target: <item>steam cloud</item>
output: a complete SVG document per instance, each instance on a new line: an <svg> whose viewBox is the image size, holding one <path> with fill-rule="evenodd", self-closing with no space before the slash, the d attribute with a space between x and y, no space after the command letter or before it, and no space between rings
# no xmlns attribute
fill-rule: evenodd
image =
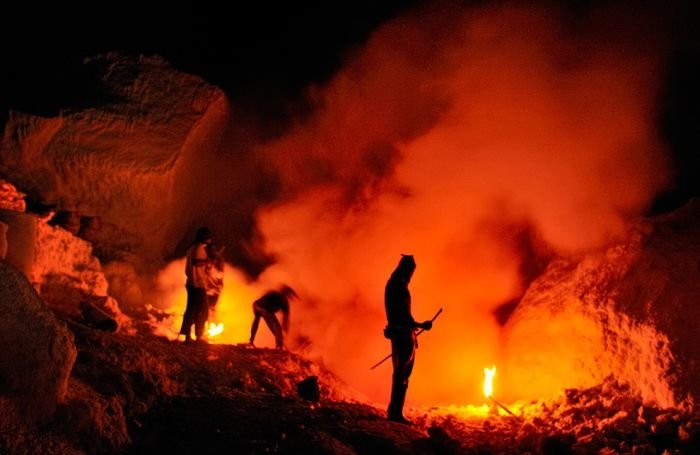
<svg viewBox="0 0 700 455"><path fill-rule="evenodd" d="M255 147L265 167L267 203L255 213L267 250L277 261L258 278L259 289L285 282L296 289L301 298L292 309L293 338L302 335L313 341L309 352L373 399L383 403L388 398L390 363L370 372L369 367L389 352L389 343L381 337L384 324L383 288L401 253L414 253L418 266L411 285L414 317L427 320L442 306L445 310L432 332L422 335L408 400L416 403L446 403L480 401L483 367L498 363L498 328L493 309L523 292L522 250L513 239L526 230L544 250L565 256L602 247L624 231L626 221L641 213L666 182L665 162L653 121L662 47L641 41L641 31L616 22L617 15L608 11L575 18L552 9L508 5L496 7L460 9L430 6L383 26L327 85L308 89L315 112L278 140Z"/></svg>

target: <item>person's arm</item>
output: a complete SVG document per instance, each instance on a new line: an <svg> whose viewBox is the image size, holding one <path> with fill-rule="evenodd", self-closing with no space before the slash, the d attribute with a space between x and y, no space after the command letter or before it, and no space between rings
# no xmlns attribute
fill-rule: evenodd
<svg viewBox="0 0 700 455"><path fill-rule="evenodd" d="M289 332L290 318L289 309L287 309L287 310L283 312L283 320L282 324L284 333L288 333Z"/></svg>
<svg viewBox="0 0 700 455"><path fill-rule="evenodd" d="M407 299L407 303L406 306L408 310L408 318L410 321L410 327L415 328L420 328L420 323L417 322L414 318L412 314L411 307L411 300L410 295Z"/></svg>
<svg viewBox="0 0 700 455"><path fill-rule="evenodd" d="M409 328L423 328L423 324L416 321L413 316L411 311L412 301L409 291L405 289L403 297L404 301L403 305L407 313L407 318L409 321Z"/></svg>
<svg viewBox="0 0 700 455"><path fill-rule="evenodd" d="M220 271L223 271L224 267L223 252L225 249L224 245L210 244L206 249L207 255L212 267Z"/></svg>
<svg viewBox="0 0 700 455"><path fill-rule="evenodd" d="M206 257L203 258L195 256L192 261L193 266L196 267L206 267L210 262L208 258Z"/></svg>
<svg viewBox="0 0 700 455"><path fill-rule="evenodd" d="M290 318L290 308L288 303L283 307L282 311L283 315L282 320L282 326L284 334L289 332Z"/></svg>
<svg viewBox="0 0 700 455"><path fill-rule="evenodd" d="M209 260L204 244L197 244L194 249L191 256L191 261L192 275L191 279L194 286L198 288L207 288Z"/></svg>
<svg viewBox="0 0 700 455"><path fill-rule="evenodd" d="M195 250L192 258L192 262L193 266L198 267L206 266L210 263L209 256L207 253L206 248L204 244L198 244Z"/></svg>

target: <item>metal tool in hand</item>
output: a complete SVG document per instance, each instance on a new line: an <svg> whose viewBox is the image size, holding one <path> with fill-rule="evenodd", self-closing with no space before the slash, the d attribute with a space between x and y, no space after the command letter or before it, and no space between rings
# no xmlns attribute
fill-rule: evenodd
<svg viewBox="0 0 700 455"><path fill-rule="evenodd" d="M378 362L370 368L371 370L376 368L378 366L390 358L391 358L392 354L390 353L384 358ZM431 323L435 321L440 314L442 313L443 309L444 308L440 308L433 318L430 321ZM425 329L420 329L417 333L416 331L416 337L425 331Z"/></svg>

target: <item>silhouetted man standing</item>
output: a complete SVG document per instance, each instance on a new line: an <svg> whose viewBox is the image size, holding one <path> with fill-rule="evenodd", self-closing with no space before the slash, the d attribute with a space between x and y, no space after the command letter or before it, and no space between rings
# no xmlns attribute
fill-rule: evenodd
<svg viewBox="0 0 700 455"><path fill-rule="evenodd" d="M191 333L192 325L195 325L195 336L198 341L203 341L208 311L207 296L207 268L210 264L206 248L212 241L213 236L209 227L203 226L198 229L193 243L187 251L186 262L186 280L187 302L180 333L185 336L185 343L192 342Z"/></svg>
<svg viewBox="0 0 700 455"><path fill-rule="evenodd" d="M403 410L409 378L412 372L414 362L416 342L415 329L420 328L427 330L432 329L432 321L427 321L420 323L415 321L411 313L411 298L408 285L417 265L412 255L402 255L398 265L387 282L385 290L385 307L388 324L385 330L385 336L391 340L393 369L391 399L388 409L388 420L408 424L412 423L403 416Z"/></svg>

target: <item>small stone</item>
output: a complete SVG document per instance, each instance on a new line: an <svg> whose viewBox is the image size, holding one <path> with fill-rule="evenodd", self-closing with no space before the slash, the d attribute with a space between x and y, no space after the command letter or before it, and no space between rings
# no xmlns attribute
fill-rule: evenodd
<svg viewBox="0 0 700 455"><path fill-rule="evenodd" d="M632 455L656 455L657 452L655 447L651 444L639 444L641 445L636 445L632 447Z"/></svg>
<svg viewBox="0 0 700 455"><path fill-rule="evenodd" d="M315 402L319 401L320 397L320 392L319 387L318 380L317 376L310 376L305 379L297 384L297 390L300 397Z"/></svg>
<svg viewBox="0 0 700 455"><path fill-rule="evenodd" d="M691 437L689 432L684 428L684 425L682 425L678 427L678 439L684 442L688 442L689 441Z"/></svg>
<svg viewBox="0 0 700 455"><path fill-rule="evenodd" d="M672 420L668 419L663 419L659 421L651 426L652 433L653 433L657 436L667 438L673 437L677 434L676 425Z"/></svg>

